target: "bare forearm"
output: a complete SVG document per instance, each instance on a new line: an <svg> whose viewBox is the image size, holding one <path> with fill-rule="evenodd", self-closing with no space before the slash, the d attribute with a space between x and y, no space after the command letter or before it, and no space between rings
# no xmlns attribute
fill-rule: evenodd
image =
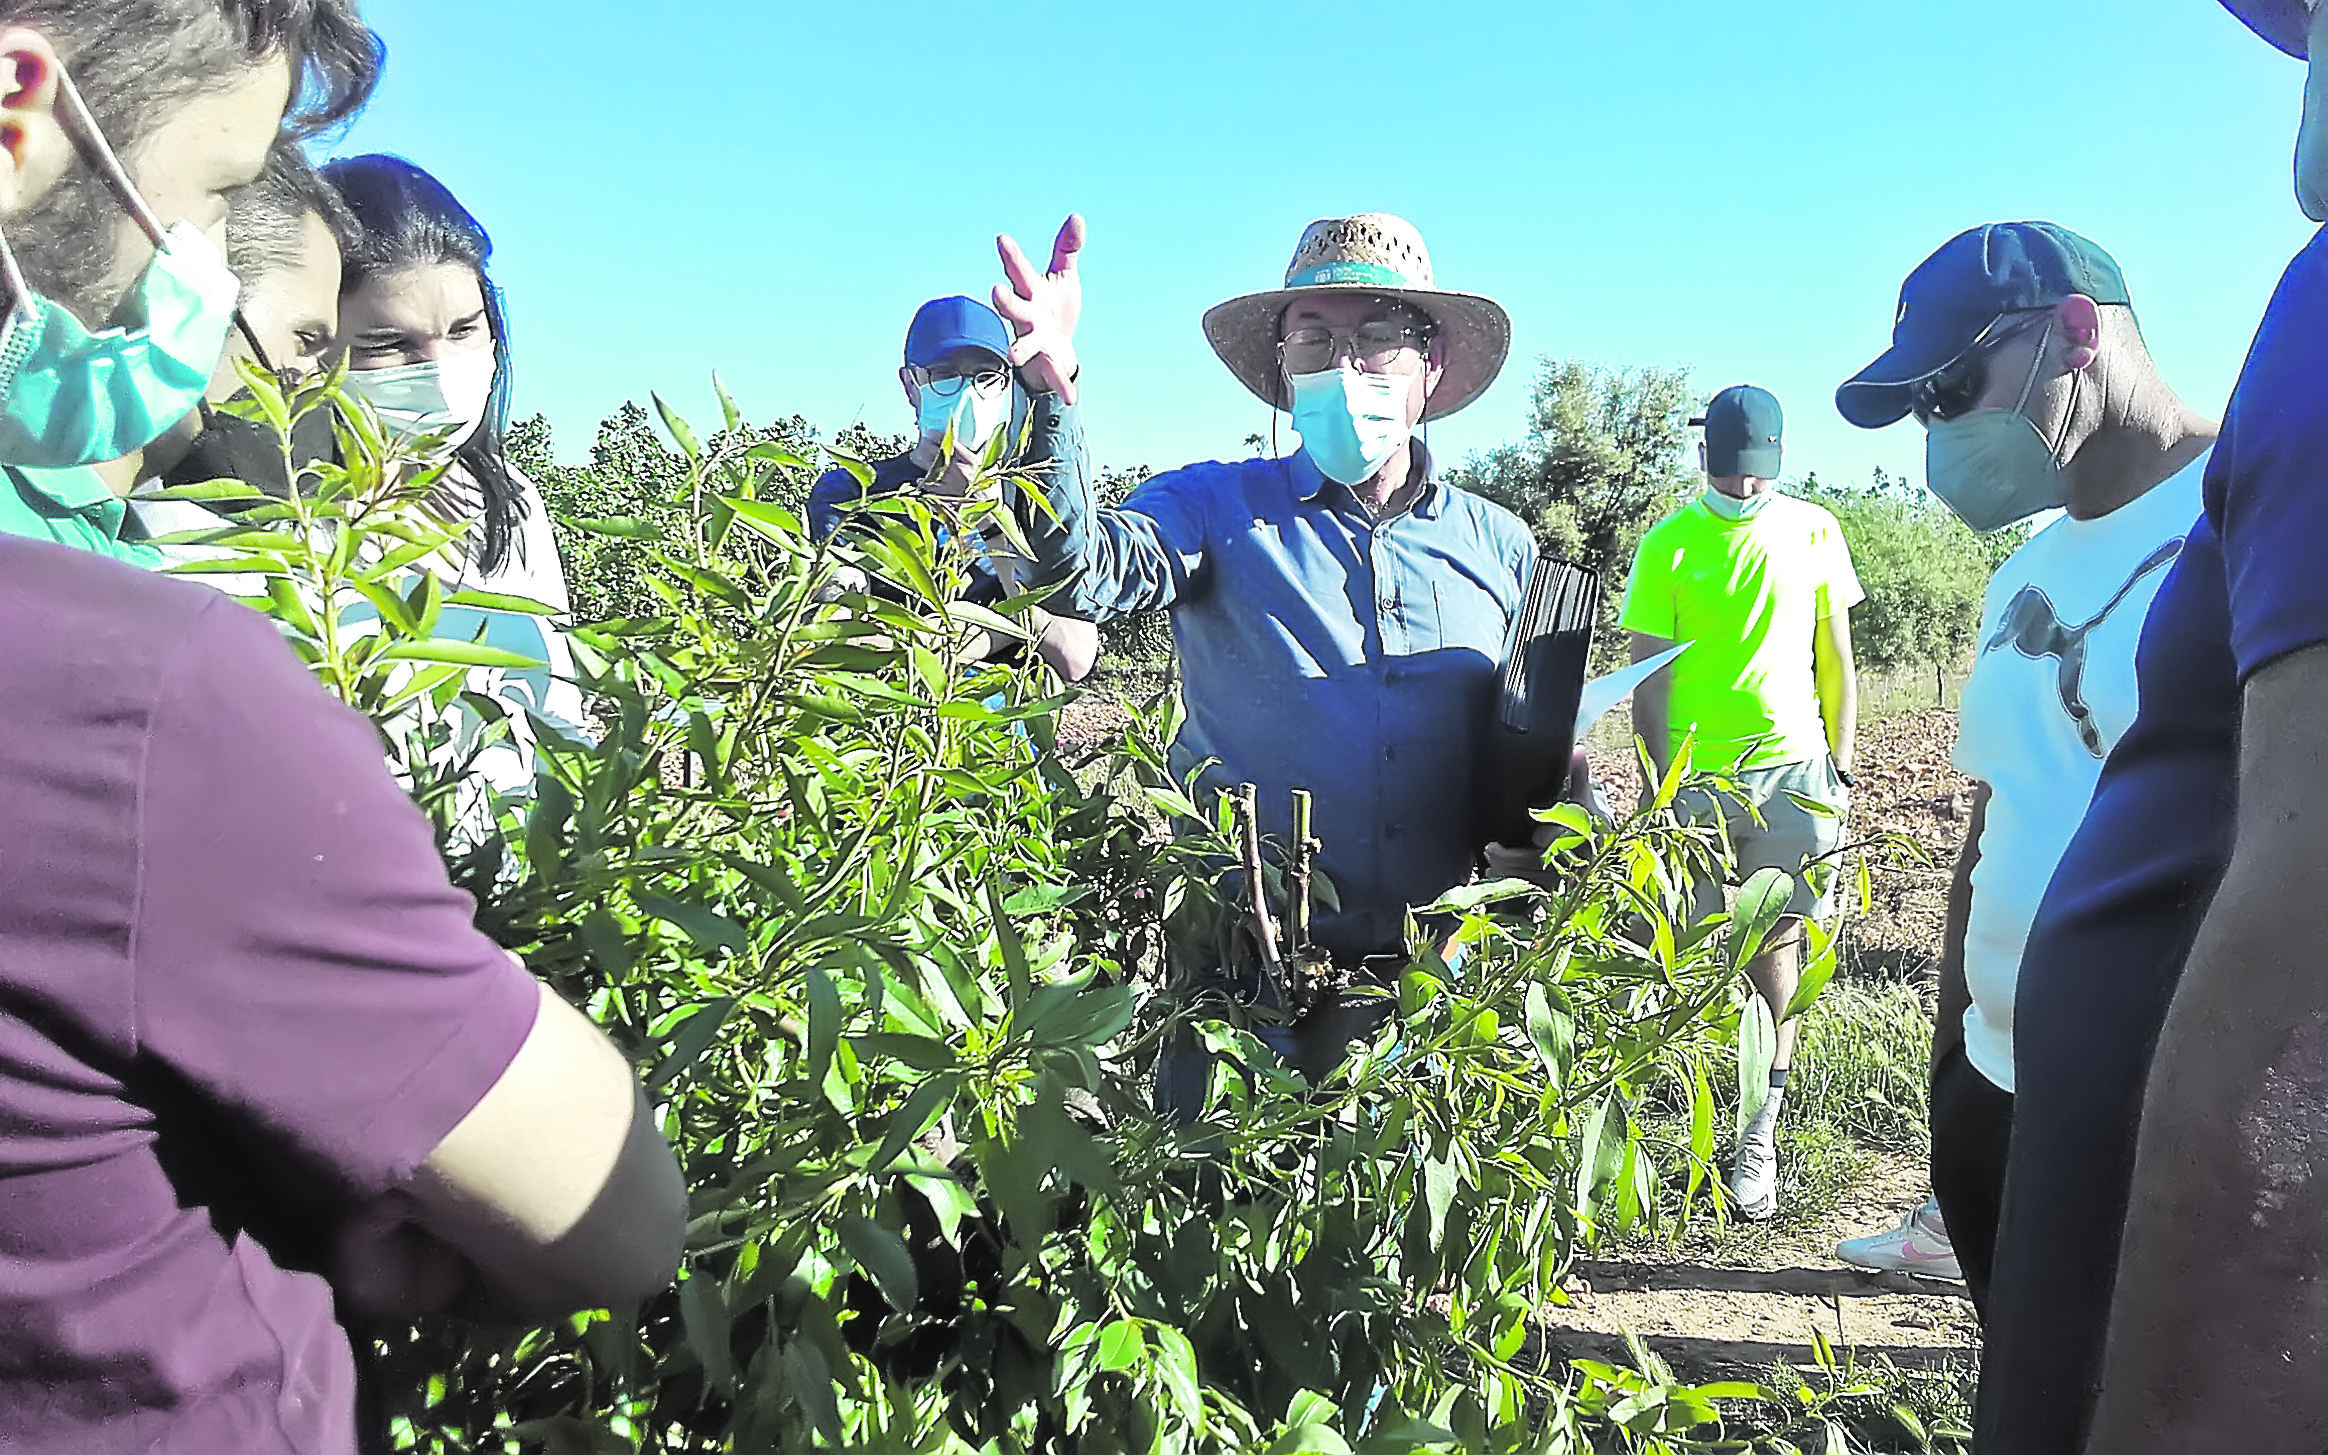
<svg viewBox="0 0 2328 1455"><path fill-rule="evenodd" d="M1821 686L1821 707L1827 738L1834 761L1848 772L1855 759L1857 690L1854 672L1834 672Z"/></svg>
<svg viewBox="0 0 2328 1455"><path fill-rule="evenodd" d="M2255 674L2243 693L2235 850L2185 963L2150 1066L2092 1444L2097 1455L2156 1455L2195 1450L2316 1455L2328 1442L2328 1384L2317 1373L2328 1354L2328 1221L2320 1207L2328 1182L2328 980L2319 970L2328 949L2328 896L2320 893L2320 865L2328 856L2328 745L2317 725L2328 718L2328 644L2292 653Z"/></svg>
<svg viewBox="0 0 2328 1455"><path fill-rule="evenodd" d="M687 1201L676 1166L641 1093L625 1145L603 1189L577 1224L547 1245L513 1235L504 1223L471 1222L466 1237L443 1239L467 1260L474 1276L452 1311L476 1322L519 1325L560 1317L577 1310L635 1302L668 1287L678 1271Z"/></svg>
<svg viewBox="0 0 2328 1455"><path fill-rule="evenodd" d="M2328 1218L2321 1217L2317 1178L2328 1171L2328 1004L2316 970L2328 937L2315 885L2290 904L2226 883L2195 945L2157 1047L2146 1097L2091 1452L2095 1455L2133 1455L2200 1450L2316 1455L2328 1441L2328 1386L2317 1374L2328 1353Z"/></svg>
<svg viewBox="0 0 2328 1455"><path fill-rule="evenodd" d="M1096 663L1100 648L1099 631L1093 623L1070 617L1053 616L1037 607L1029 622L1041 630L1037 648L1041 656L1065 682L1074 683L1088 675Z"/></svg>
<svg viewBox="0 0 2328 1455"><path fill-rule="evenodd" d="M1834 762L1848 772L1855 760L1857 689L1855 662L1850 643L1847 615L1821 622L1815 643L1814 658L1816 686L1826 736Z"/></svg>
<svg viewBox="0 0 2328 1455"><path fill-rule="evenodd" d="M1654 781L1644 784L1644 796L1652 793L1670 769L1673 757L1670 723L1671 667L1655 673L1637 687L1632 699L1632 719L1635 733L1644 745L1652 764ZM1634 662L1643 662L1673 646L1670 641L1635 632L1631 638L1631 657Z"/></svg>

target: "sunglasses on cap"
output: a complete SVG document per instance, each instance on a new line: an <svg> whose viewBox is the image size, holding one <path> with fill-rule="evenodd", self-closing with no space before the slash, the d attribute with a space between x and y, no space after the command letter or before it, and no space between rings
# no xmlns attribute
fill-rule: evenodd
<svg viewBox="0 0 2328 1455"><path fill-rule="evenodd" d="M1993 333L2004 320L2018 315L2051 315L2053 305L2008 310L1960 357L1935 373L1910 385L1910 411L1923 423L1954 418L1971 411L1985 391L1988 361L2004 344L2039 324L2036 317Z"/></svg>

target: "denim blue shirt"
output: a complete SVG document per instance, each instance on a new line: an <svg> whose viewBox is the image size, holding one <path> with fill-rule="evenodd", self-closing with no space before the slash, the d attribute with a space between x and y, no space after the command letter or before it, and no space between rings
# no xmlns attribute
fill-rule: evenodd
<svg viewBox="0 0 2328 1455"><path fill-rule="evenodd" d="M1064 525L1036 543L1038 574L1070 576L1073 609L1093 619L1168 607L1180 656L1187 720L1173 749L1176 772L1215 758L1201 782L1217 790L1255 782L1264 834L1289 837L1293 788L1313 791L1321 870L1336 885L1342 910L1318 915L1316 937L1327 950L1363 954L1399 947L1406 907L1427 902L1468 879L1478 846L1472 839L1477 762L1510 624L1520 607L1536 550L1527 527L1505 509L1433 480L1408 512L1378 522L1302 453L1286 458L1195 465L1148 480L1117 510L1052 495ZM1429 474L1428 454L1415 442L1416 466Z"/></svg>

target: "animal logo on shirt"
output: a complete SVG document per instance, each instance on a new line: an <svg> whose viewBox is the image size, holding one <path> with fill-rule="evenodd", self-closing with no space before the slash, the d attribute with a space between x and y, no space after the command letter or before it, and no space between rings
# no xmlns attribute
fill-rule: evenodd
<svg viewBox="0 0 2328 1455"><path fill-rule="evenodd" d="M2083 695L2087 639L2146 577L2175 560L2184 547L2180 538L2164 542L2151 552L2092 619L2072 627L2062 622L2051 599L2039 586L2026 585L2016 592L2002 613L2001 623L1982 649L1983 656L2008 644L2035 661L2052 656L2058 663L2057 683L2063 707L2085 747L2096 758L2106 757L2106 748Z"/></svg>

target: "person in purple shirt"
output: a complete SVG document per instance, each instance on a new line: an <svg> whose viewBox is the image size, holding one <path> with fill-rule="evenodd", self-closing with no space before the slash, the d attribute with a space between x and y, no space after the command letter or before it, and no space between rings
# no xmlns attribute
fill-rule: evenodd
<svg viewBox="0 0 2328 1455"><path fill-rule="evenodd" d="M2136 653L2136 718L2108 756L2084 819L2042 899L2023 959L2014 1012L2015 1102L1976 1422L1981 1455L2318 1454L2328 1435L2328 989L2328 570L2328 232L2320 233L2289 265L2252 344L2202 484L2204 511L2157 594ZM2312 64L2295 175L2305 212L2328 221L2328 13L2296 0L2227 0L2251 28Z"/></svg>
<svg viewBox="0 0 2328 1455"><path fill-rule="evenodd" d="M1470 404L1495 380L1509 350L1509 318L1492 300L1437 288L1421 236L1402 218L1372 214L1313 222L1299 242L1281 288L1221 303L1204 317L1207 338L1236 378L1265 403L1290 411L1303 448L1292 456L1196 464L1148 479L1119 508L1097 509L1062 478L1053 503L1063 528L1034 540L1038 579L1064 578L1071 611L1103 622L1124 613L1168 608L1179 653L1187 718L1171 752L1176 774L1202 769L1205 788L1257 784L1263 833L1288 841L1293 789L1313 790L1320 871L1338 890L1338 907L1317 917L1315 941L1345 968L1378 984L1404 963L1407 914L1469 879L1480 849L1467 808L1476 798L1477 755L1510 625L1522 602L1536 552L1528 527L1505 509L1439 481L1418 427ZM1368 1000L1362 1012L1327 1002L1279 1045L1303 1071L1321 1075L1387 1014L1386 1001ZM1043 279L1014 275L1014 287L1036 317L1081 300L1071 253ZM1174 1106L1203 1091L1199 1084L1163 1091Z"/></svg>
<svg viewBox="0 0 2328 1455"><path fill-rule="evenodd" d="M685 1188L628 1062L604 1036L474 928L472 903L449 885L428 823L387 773L372 726L328 697L265 620L201 585L151 575L97 553L0 533L0 1450L70 1455L349 1455L358 1442L351 1319L443 1312L530 1323L645 1296L669 1284L685 1233ZM226 194L256 176L291 103L345 117L371 88L378 54L349 0L0 0L0 225L23 269L7 283L20 316L40 297L101 321L148 271L151 250L114 226L120 204L80 161L98 127L132 160L130 185L177 216L222 218ZM54 413L9 393L0 408L47 428L8 436L60 451L103 427L96 380L64 356L43 365ZM112 363L205 379L216 360L130 353ZM66 67L83 80L93 124L59 101Z"/></svg>

